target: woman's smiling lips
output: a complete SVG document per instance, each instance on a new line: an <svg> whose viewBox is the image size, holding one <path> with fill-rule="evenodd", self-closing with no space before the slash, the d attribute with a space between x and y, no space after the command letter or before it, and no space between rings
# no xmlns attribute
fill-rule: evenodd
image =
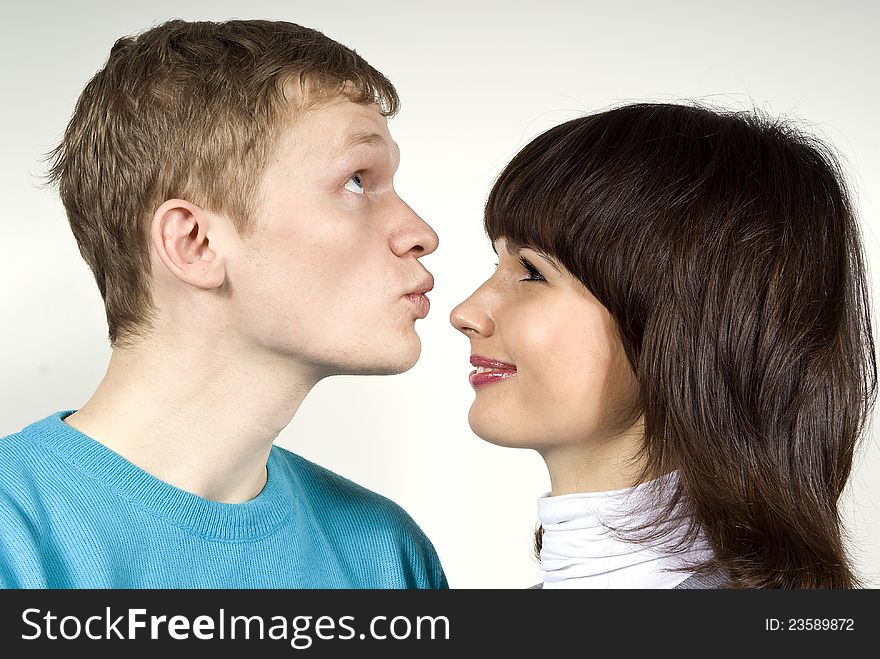
<svg viewBox="0 0 880 659"><path fill-rule="evenodd" d="M470 363L477 368L469 374L469 379L470 383L475 389L489 384L514 377L517 372L516 367L511 364L488 358L477 355L471 355Z"/></svg>

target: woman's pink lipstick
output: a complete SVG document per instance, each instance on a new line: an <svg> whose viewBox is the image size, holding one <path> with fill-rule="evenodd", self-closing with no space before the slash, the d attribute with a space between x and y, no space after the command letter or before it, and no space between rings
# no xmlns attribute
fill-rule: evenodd
<svg viewBox="0 0 880 659"><path fill-rule="evenodd" d="M516 375L517 371L514 365L488 358L475 355L471 355L470 360L471 365L477 367L477 370L472 371L469 376L469 380L471 384L475 389L492 383L511 378Z"/></svg>

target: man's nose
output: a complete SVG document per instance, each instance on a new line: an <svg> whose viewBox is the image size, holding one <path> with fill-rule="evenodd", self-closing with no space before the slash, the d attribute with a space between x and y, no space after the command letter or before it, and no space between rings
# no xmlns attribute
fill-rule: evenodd
<svg viewBox="0 0 880 659"><path fill-rule="evenodd" d="M411 252L418 258L432 253L437 249L439 242L439 237L430 225L426 222L401 199L401 221L395 229L391 236L391 247L396 255L401 256Z"/></svg>

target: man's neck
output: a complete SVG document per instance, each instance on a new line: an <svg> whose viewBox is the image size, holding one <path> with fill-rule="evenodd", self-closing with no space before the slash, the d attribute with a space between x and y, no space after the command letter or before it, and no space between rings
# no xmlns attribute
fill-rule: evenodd
<svg viewBox="0 0 880 659"><path fill-rule="evenodd" d="M105 376L88 402L65 420L69 425L98 441L157 478L186 491L218 502L237 503L249 500L260 492L266 481L266 464L271 447L279 432L288 424L317 379L280 363L278 356L243 356L232 351L205 346L158 350L146 344L132 349L114 349Z"/></svg>

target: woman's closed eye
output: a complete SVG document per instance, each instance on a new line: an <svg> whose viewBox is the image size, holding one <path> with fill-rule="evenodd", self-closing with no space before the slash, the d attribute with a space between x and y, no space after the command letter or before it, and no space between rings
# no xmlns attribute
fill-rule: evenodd
<svg viewBox="0 0 880 659"><path fill-rule="evenodd" d="M545 277L542 274L533 264L524 257L520 255L520 263L525 271L527 272L528 276L520 281L546 281Z"/></svg>

